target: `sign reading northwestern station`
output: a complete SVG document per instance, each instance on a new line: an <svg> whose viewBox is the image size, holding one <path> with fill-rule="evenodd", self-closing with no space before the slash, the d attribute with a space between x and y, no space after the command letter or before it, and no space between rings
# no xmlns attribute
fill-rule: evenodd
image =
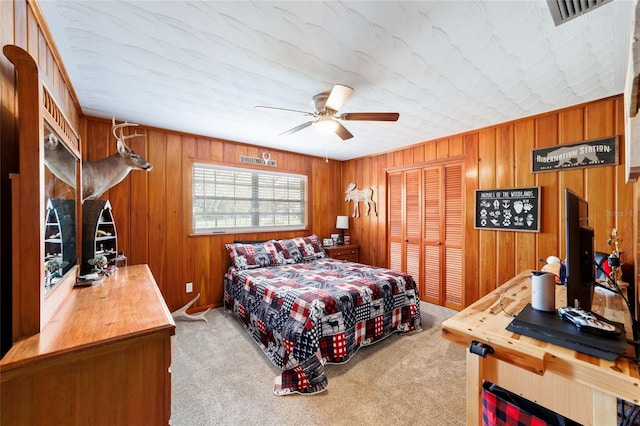
<svg viewBox="0 0 640 426"><path fill-rule="evenodd" d="M532 150L532 172L543 172L599 166L618 165L618 136L608 138L581 142L537 149Z"/></svg>

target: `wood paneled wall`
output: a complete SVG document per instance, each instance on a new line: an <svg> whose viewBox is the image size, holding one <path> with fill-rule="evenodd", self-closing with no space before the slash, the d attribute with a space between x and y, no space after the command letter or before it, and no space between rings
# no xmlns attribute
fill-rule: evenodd
<svg viewBox="0 0 640 426"><path fill-rule="evenodd" d="M258 240L288 238L316 233L321 236L335 231L335 219L343 194L326 188L340 188L340 163L329 160L226 141L179 133L161 129L140 126L134 129L145 136L127 140L128 145L152 164L153 168L150 172L132 171L127 178L103 195L111 201L118 235L118 249L124 251L130 264L148 263L171 311L183 306L200 292L196 307L222 306L223 276L231 261L223 245L237 240ZM191 166L193 161L242 167L238 156L261 157L263 152L269 152L272 159L277 161L276 171L304 174L308 176L310 203L309 228L303 231L238 234L219 234L193 235L191 227ZM111 121L85 117L82 135L84 160L96 160L116 153L116 143L111 133ZM193 293L187 294L184 287L187 282L193 282Z"/></svg>
<svg viewBox="0 0 640 426"><path fill-rule="evenodd" d="M386 170L393 170L463 156L465 165L466 227L464 240L465 266L465 303L469 304L497 287L523 269L541 267L538 259L553 255L565 257L564 224L564 188L569 188L586 198L590 206L589 223L595 230L595 249L601 251L610 252L607 242L612 228L616 227L623 238L622 249L634 254L634 185L624 183L624 128L622 95L610 98L449 137L422 143L409 148L374 156L344 162L342 170L342 188L353 180L361 187L373 186L378 204L378 216L354 219L350 231L353 241L361 245L361 258L364 262L379 265L387 265L386 240L386 200L385 177ZM541 232L537 233L474 229L474 193L476 189L507 188L538 185L542 188L541 211ZM556 172L531 173L531 149L606 137L619 136L620 166L597 167ZM629 256L627 260L632 263L635 256ZM340 209L347 214L346 204Z"/></svg>
<svg viewBox="0 0 640 426"><path fill-rule="evenodd" d="M623 238L623 249L633 253L634 223L634 187L624 183L624 166L597 167L558 172L531 173L531 149L611 136L619 136L620 164L624 163L624 148L622 96L617 96L562 110L428 142L396 151L340 163L302 155L268 150L278 162L278 170L309 174L312 206L309 229L304 232L272 233L241 235L241 239L285 238L313 233L322 238L335 231L335 215L352 215L353 204L344 201L344 192L349 182L356 182L358 188L373 187L377 213L350 219L350 233L353 242L361 245L361 262L382 266L387 266L386 221L387 215L386 170L463 158L465 165L465 304L471 303L523 269L540 267L539 259L552 255L565 256L564 229L564 188L568 187L585 197L590 203L590 224L596 229L596 250L609 251L606 241L612 228L616 227ZM139 127L146 137L129 139L131 147L150 161L155 168L149 173L133 171L128 178L104 195L111 200L119 234L119 248L125 251L131 263L149 263L171 310L177 309L198 293L202 294L197 306L221 306L223 274L230 261L223 245L239 237L235 235L190 235L190 165L193 160L237 166L239 155L259 156L266 149L234 142L210 139L153 128ZM474 229L473 199L475 189L506 188L539 185L542 189L541 212L541 232L537 233ZM116 152L108 120L88 118L84 120L83 147L85 159L95 160ZM185 294L185 282L194 282L194 294Z"/></svg>

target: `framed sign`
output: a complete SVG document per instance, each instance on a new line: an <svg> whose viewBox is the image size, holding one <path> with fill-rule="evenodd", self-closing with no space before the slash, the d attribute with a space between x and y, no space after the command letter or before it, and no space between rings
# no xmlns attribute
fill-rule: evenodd
<svg viewBox="0 0 640 426"><path fill-rule="evenodd" d="M614 165L618 165L618 136L607 138L542 148L532 150L532 173L545 172L588 167Z"/></svg>
<svg viewBox="0 0 640 426"><path fill-rule="evenodd" d="M481 190L475 190L475 229L483 229L519 231L540 232L539 214L540 210L540 187L529 187L527 188L520 188Z"/></svg>
<svg viewBox="0 0 640 426"><path fill-rule="evenodd" d="M277 164L276 160L271 160L271 153L263 152L261 157L253 157L241 155L239 157L239 162L241 163L257 165L263 165L276 168Z"/></svg>

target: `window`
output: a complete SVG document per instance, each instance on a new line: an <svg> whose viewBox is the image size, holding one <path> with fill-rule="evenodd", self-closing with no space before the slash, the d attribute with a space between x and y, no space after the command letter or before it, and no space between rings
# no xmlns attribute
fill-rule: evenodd
<svg viewBox="0 0 640 426"><path fill-rule="evenodd" d="M307 176L299 175L193 163L193 228L196 233L202 232L249 231L253 230L300 229L306 228Z"/></svg>

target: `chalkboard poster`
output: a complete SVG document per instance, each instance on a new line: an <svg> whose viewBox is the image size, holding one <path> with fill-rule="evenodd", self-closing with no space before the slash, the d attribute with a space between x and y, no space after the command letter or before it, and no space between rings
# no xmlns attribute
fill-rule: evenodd
<svg viewBox="0 0 640 426"><path fill-rule="evenodd" d="M528 188L519 188L484 190L475 190L475 228L483 229L539 232L540 228L539 216L540 192L540 187L530 187Z"/></svg>

